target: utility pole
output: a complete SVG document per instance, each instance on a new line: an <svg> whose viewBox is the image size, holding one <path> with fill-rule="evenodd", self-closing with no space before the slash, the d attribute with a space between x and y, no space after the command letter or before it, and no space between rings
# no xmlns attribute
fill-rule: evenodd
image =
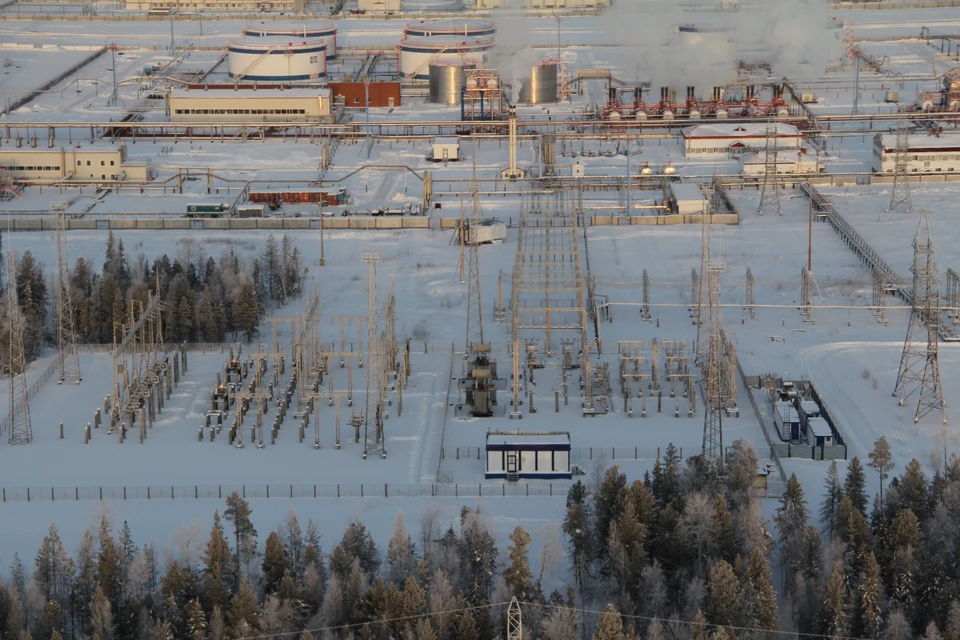
<svg viewBox="0 0 960 640"><path fill-rule="evenodd" d="M112 69L113 81L112 102L113 106L118 106L118 90L116 68L116 52L117 48L116 44L111 44L110 48L112 56Z"/></svg>
<svg viewBox="0 0 960 640"><path fill-rule="evenodd" d="M176 57L176 52L174 30L174 18L175 4L171 2L169 5L170 33L171 38L170 45L171 56L174 58Z"/></svg>

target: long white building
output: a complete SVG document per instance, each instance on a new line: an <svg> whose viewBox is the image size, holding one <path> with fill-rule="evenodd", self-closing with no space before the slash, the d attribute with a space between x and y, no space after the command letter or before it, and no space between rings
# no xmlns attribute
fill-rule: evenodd
<svg viewBox="0 0 960 640"><path fill-rule="evenodd" d="M75 180L88 181L127 181L144 182L151 179L152 173L149 161L128 161L126 145L105 147L95 146L81 146L65 148L19 148L4 146L0 151L0 169L5 170L15 181L52 182Z"/></svg>
<svg viewBox="0 0 960 640"><path fill-rule="evenodd" d="M228 89L206 90L174 90L168 96L168 108L171 121L176 122L214 123L235 122L246 123L269 122L322 122L331 118L331 96L329 88L298 89L264 89L235 91Z"/></svg>
<svg viewBox="0 0 960 640"><path fill-rule="evenodd" d="M526 9L554 9L577 8L604 8L610 5L610 0L521 0L520 4L512 0L475 0L475 8L480 9L493 9L505 7L513 8L519 5Z"/></svg>
<svg viewBox="0 0 960 640"><path fill-rule="evenodd" d="M960 172L960 135L955 134L937 136L916 134L907 136L907 171L912 172ZM873 170L879 173L892 173L895 169L897 143L895 134L877 134L874 139Z"/></svg>
<svg viewBox="0 0 960 640"><path fill-rule="evenodd" d="M684 149L686 157L739 157L765 148L768 127L775 127L776 149L781 150L799 150L802 145L802 137L800 131L795 126L783 123L707 123L685 128L682 132L684 140Z"/></svg>

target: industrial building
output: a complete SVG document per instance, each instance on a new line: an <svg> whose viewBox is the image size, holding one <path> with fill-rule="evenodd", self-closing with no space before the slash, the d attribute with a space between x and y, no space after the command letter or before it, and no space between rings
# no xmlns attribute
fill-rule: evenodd
<svg viewBox="0 0 960 640"><path fill-rule="evenodd" d="M570 455L571 448L569 432L514 432L510 433L488 432L486 439L486 450L487 460L485 478L505 478L509 480L517 480L523 478L550 479L557 478L571 478Z"/></svg>
<svg viewBox="0 0 960 640"><path fill-rule="evenodd" d="M775 156L776 174L820 173L825 169L820 163L818 157L809 155L804 150L777 152ZM743 159L740 172L745 176L762 176L766 171L766 153L761 151Z"/></svg>
<svg viewBox="0 0 960 640"><path fill-rule="evenodd" d="M554 9L577 8L604 8L610 6L610 0L521 0L517 2L514 0L476 0L476 9L493 9L505 7L513 8L518 5L526 9Z"/></svg>
<svg viewBox="0 0 960 640"><path fill-rule="evenodd" d="M459 160L459 153L460 145L458 137L435 137L433 140L432 160L445 162L450 161L455 161Z"/></svg>
<svg viewBox="0 0 960 640"><path fill-rule="evenodd" d="M747 153L759 151L765 148L769 128L773 128L773 139L778 150L799 150L802 146L802 137L798 128L790 124L760 122L758 123L716 123L702 124L685 128L682 132L684 143L684 152L687 157L739 157Z"/></svg>
<svg viewBox="0 0 960 640"><path fill-rule="evenodd" d="M907 172L947 172L960 171L960 134L938 136L926 135L907 135ZM874 137L873 171L883 173L894 173L897 148L896 134L879 134Z"/></svg>
<svg viewBox="0 0 960 640"><path fill-rule="evenodd" d="M364 108L365 98L369 98L369 107L382 107L393 108L401 105L401 86L399 82L371 82L367 88L364 82L329 82L328 86L334 99L342 98L344 106L348 108Z"/></svg>
<svg viewBox="0 0 960 640"><path fill-rule="evenodd" d="M496 31L495 23L489 20L453 19L425 19L406 24L404 28L404 37L429 37L447 35L456 35L468 37L475 36L493 35Z"/></svg>
<svg viewBox="0 0 960 640"><path fill-rule="evenodd" d="M366 13L383 14L390 14L402 11L403 4L403 0L358 0L358 10Z"/></svg>
<svg viewBox="0 0 960 640"><path fill-rule="evenodd" d="M227 46L228 76L237 80L279 82L316 81L326 76L327 47L325 42L321 39L292 42L285 38L252 37L242 41L230 42Z"/></svg>
<svg viewBox="0 0 960 640"><path fill-rule="evenodd" d="M300 14L304 13L304 0L125 0L124 5L125 9L142 11L159 10L177 10L238 11L255 13L268 12L292 12Z"/></svg>
<svg viewBox="0 0 960 640"><path fill-rule="evenodd" d="M328 23L312 23L286 27L273 25L269 26L262 22L256 25L245 25L241 31L244 36L256 38L270 38L291 41L301 41L305 40L322 41L326 47L326 56L328 60L336 58L337 54L337 39L338 31L335 25Z"/></svg>
<svg viewBox="0 0 960 640"><path fill-rule="evenodd" d="M215 90L208 91L192 90L174 90L168 96L168 112L172 122L220 123L229 122L255 123L260 122L320 122L329 120L331 116L331 94L329 88L274 89L247 91Z"/></svg>
<svg viewBox="0 0 960 640"><path fill-rule="evenodd" d="M53 181L70 180L123 181L145 182L153 177L149 161L127 161L127 147L122 144L117 147L100 148L94 147L52 148L43 149L33 148L19 148L7 146L0 148L0 168L8 173L16 181Z"/></svg>

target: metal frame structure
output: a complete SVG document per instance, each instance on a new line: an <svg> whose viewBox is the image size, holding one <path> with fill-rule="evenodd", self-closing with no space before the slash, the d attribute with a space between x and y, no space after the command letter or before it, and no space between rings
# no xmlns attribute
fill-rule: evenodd
<svg viewBox="0 0 960 640"><path fill-rule="evenodd" d="M33 438L26 379L26 360L23 339L23 324L17 296L17 266L16 251L8 250L5 257L7 274L7 312L10 338L8 356L9 373L11 378L9 388L9 424L8 445L30 444Z"/></svg>
<svg viewBox="0 0 960 640"><path fill-rule="evenodd" d="M57 253L56 306L59 375L58 384L62 384L65 380L71 379L78 385L82 380L79 358L76 343L75 318L70 289L67 241L66 204L54 204Z"/></svg>

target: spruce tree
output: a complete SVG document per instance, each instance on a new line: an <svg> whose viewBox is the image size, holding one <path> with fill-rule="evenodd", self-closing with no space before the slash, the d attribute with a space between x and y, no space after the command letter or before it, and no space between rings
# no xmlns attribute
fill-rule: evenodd
<svg viewBox="0 0 960 640"><path fill-rule="evenodd" d="M833 459L828 470L824 484L824 492L820 510L820 523L824 525L825 530L831 541L834 536L838 519L838 514L839 504L843 494L842 486L840 481L837 462Z"/></svg>
<svg viewBox="0 0 960 640"><path fill-rule="evenodd" d="M838 571L834 571L827 583L821 616L821 633L827 638L848 636L849 622L847 592L842 576Z"/></svg>
<svg viewBox="0 0 960 640"><path fill-rule="evenodd" d="M190 640L206 640L207 619L199 600L196 598L190 601L187 610L187 629L190 635Z"/></svg>
<svg viewBox="0 0 960 640"><path fill-rule="evenodd" d="M233 524L235 537L234 568L234 577L236 589L239 589L241 574L240 568L242 559L251 555L255 549L255 540L257 533L250 519L252 511L248 503L235 491L226 498L226 508L224 514L224 518Z"/></svg>
<svg viewBox="0 0 960 640"><path fill-rule="evenodd" d="M786 572L785 578L792 581L792 571L796 570L798 544L807 525L808 516L807 505L802 487L794 473L788 481L784 492L780 499L780 505L776 512L774 520L779 535L781 554L781 564Z"/></svg>
<svg viewBox="0 0 960 640"><path fill-rule="evenodd" d="M709 569L707 585L707 619L712 625L727 626L738 626L740 622L741 591L739 582L730 564L722 560Z"/></svg>
<svg viewBox="0 0 960 640"><path fill-rule="evenodd" d="M290 567L287 551L279 535L274 531L269 534L265 543L262 567L265 594L275 593L285 573Z"/></svg>
<svg viewBox="0 0 960 640"><path fill-rule="evenodd" d="M900 508L910 509L917 517L920 522L926 521L929 505L928 487L929 482L920 463L914 458L907 465L900 481L897 494Z"/></svg>
<svg viewBox="0 0 960 640"><path fill-rule="evenodd" d="M769 565L766 555L758 548L754 548L748 558L746 576L746 581L750 588L752 602L747 603L751 618L746 626L754 626L762 629L773 630L777 628L778 613L777 608L777 594L771 582L771 574Z"/></svg>
<svg viewBox="0 0 960 640"><path fill-rule="evenodd" d="M453 636L455 640L478 640L478 634L477 625L472 612L468 609L463 609L460 613L457 618Z"/></svg>
<svg viewBox="0 0 960 640"><path fill-rule="evenodd" d="M872 550L867 557L862 578L858 587L859 595L856 624L853 631L863 638L876 639L879 635L882 620L883 592L879 566Z"/></svg>
<svg viewBox="0 0 960 640"><path fill-rule="evenodd" d="M609 537L610 524L617 519L623 511L626 501L626 475L620 472L616 465L607 470L597 490L594 501L596 532L599 556L603 558L606 554L606 544Z"/></svg>
<svg viewBox="0 0 960 640"><path fill-rule="evenodd" d="M245 578L241 583L237 592L232 601L229 616L229 626L235 636L242 638L245 634L249 634L260 629L259 609L253 591Z"/></svg>
<svg viewBox="0 0 960 640"><path fill-rule="evenodd" d="M594 640L625 640L622 621L620 613L611 604L607 604L605 609L599 618L596 627L596 631L591 638Z"/></svg>
<svg viewBox="0 0 960 640"><path fill-rule="evenodd" d="M415 546L405 524L403 512L399 510L394 523L394 528L388 543L386 558L388 580L398 585L404 583L408 577L412 576L416 570Z"/></svg>
<svg viewBox="0 0 960 640"><path fill-rule="evenodd" d="M521 601L527 601L532 596L532 574L530 569L527 549L531 541L531 537L522 527L517 526L509 537L512 544L508 546L509 556L509 563L504 572L504 577L511 595Z"/></svg>
<svg viewBox="0 0 960 640"><path fill-rule="evenodd" d="M212 611L216 606L222 610L229 604L230 596L228 575L232 564L232 554L221 523L219 512L215 511L214 520L204 552L202 578L204 586L204 599L207 611Z"/></svg>
<svg viewBox="0 0 960 640"><path fill-rule="evenodd" d="M592 532L586 486L578 479L569 489L566 501L566 512L562 527L563 532L569 537L572 554L572 562L576 584L582 591L587 567L591 554Z"/></svg>

